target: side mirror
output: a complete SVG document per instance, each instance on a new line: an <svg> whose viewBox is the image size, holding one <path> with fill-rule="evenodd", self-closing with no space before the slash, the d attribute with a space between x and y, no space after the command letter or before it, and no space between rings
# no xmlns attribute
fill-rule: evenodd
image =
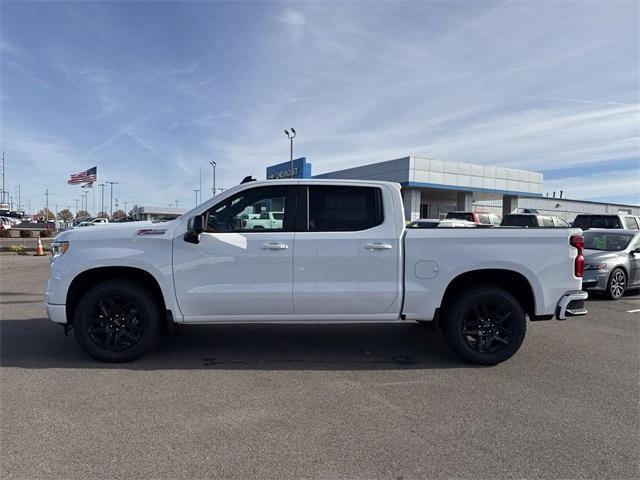
<svg viewBox="0 0 640 480"><path fill-rule="evenodd" d="M204 228L205 215L198 215L189 219L187 227L187 230L184 235L184 241L191 243L198 244L200 235L203 232Z"/></svg>

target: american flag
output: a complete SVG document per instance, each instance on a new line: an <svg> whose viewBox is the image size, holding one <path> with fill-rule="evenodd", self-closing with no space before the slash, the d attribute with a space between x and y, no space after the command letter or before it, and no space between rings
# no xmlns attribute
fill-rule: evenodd
<svg viewBox="0 0 640 480"><path fill-rule="evenodd" d="M91 184L97 180L97 167L93 167L87 170L76 174L72 174L68 180L68 184L74 185L83 184Z"/></svg>

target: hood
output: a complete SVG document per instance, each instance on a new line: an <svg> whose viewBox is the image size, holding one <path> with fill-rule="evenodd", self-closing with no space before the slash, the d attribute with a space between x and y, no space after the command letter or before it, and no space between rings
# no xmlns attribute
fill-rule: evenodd
<svg viewBox="0 0 640 480"><path fill-rule="evenodd" d="M622 252L616 251L606 251L586 249L585 248L584 253L585 263L606 263L608 259L609 261L618 258Z"/></svg>
<svg viewBox="0 0 640 480"><path fill-rule="evenodd" d="M83 227L77 227L62 232L55 237L54 241L96 240L121 239L136 237L157 237L172 236L177 224L176 220L161 222L143 221L120 223L96 224L98 225Z"/></svg>

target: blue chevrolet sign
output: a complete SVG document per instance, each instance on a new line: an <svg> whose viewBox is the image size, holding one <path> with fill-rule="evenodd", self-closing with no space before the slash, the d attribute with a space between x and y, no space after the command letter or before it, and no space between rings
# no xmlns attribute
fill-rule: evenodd
<svg viewBox="0 0 640 480"><path fill-rule="evenodd" d="M293 175L291 175L291 162L289 161L267 167L266 174L267 179L304 178L311 178L311 163L306 163L306 157L301 157L293 160Z"/></svg>

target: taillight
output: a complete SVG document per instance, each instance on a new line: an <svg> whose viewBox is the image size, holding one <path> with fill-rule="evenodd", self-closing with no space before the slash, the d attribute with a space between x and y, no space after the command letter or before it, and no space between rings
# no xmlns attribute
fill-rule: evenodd
<svg viewBox="0 0 640 480"><path fill-rule="evenodd" d="M583 249L584 247L584 239L582 235L571 235L569 241L570 245L574 247L579 251L575 259L575 277L583 277L584 263Z"/></svg>

